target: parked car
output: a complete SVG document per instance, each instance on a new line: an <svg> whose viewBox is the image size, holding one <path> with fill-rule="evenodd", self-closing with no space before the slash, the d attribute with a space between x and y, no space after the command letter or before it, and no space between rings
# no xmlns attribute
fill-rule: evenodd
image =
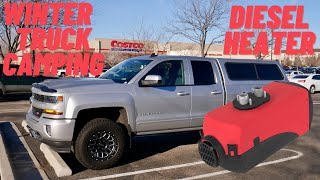
<svg viewBox="0 0 320 180"><path fill-rule="evenodd" d="M67 153L74 147L75 156L82 165L91 169L103 169L113 166L123 155L126 149L131 143L131 137L140 135L198 130L202 128L203 120L206 113L226 104L234 99L241 92L249 92L253 87L265 85L273 81L289 81L279 63L275 61L242 60L228 59L215 59L196 57L172 56L142 56L126 60L115 66L98 78L52 80L34 85L32 89L33 94L31 107L26 116L28 127L33 137L43 142L58 152Z"/></svg>
<svg viewBox="0 0 320 180"><path fill-rule="evenodd" d="M58 69L57 74L58 77L66 77L67 73L66 75L66 69ZM75 76L76 75L68 75L68 77L81 77L81 72L80 74ZM73 67L72 70L73 72Z"/></svg>
<svg viewBox="0 0 320 180"><path fill-rule="evenodd" d="M315 74L317 69L312 67L304 67L306 68L302 68L301 71L305 74Z"/></svg>
<svg viewBox="0 0 320 180"><path fill-rule="evenodd" d="M3 72L3 64L0 64L0 96L2 96L6 94L15 93L26 93L31 92L31 88L33 83L38 83L43 81L47 79L55 79L54 77L36 76L15 76L17 75L11 76L6 76ZM17 65L13 65L12 63L11 68L14 68L19 69L19 66Z"/></svg>
<svg viewBox="0 0 320 180"><path fill-rule="evenodd" d="M283 66L283 69L286 71L290 70L290 67L286 66Z"/></svg>
<svg viewBox="0 0 320 180"><path fill-rule="evenodd" d="M309 89L310 93L314 94L317 92L315 91L320 91L320 74L302 74L304 75L299 75L292 77L294 78L289 79L290 82L293 82L301 85Z"/></svg>
<svg viewBox="0 0 320 180"><path fill-rule="evenodd" d="M297 70L300 69L296 66L290 66L290 70Z"/></svg>
<svg viewBox="0 0 320 180"><path fill-rule="evenodd" d="M66 75L66 69L58 69L57 74L58 77L65 77Z"/></svg>
<svg viewBox="0 0 320 180"><path fill-rule="evenodd" d="M291 78L297 75L304 74L302 71L298 71L288 70L290 71L286 71L285 73L288 78Z"/></svg>

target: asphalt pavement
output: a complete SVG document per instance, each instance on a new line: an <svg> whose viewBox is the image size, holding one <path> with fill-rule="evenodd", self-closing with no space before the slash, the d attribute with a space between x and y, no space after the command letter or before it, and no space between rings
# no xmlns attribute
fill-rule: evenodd
<svg viewBox="0 0 320 180"><path fill-rule="evenodd" d="M179 133L175 134L157 135L138 137L133 140L133 146L122 160L116 167L104 170L95 171L86 169L78 163L73 154L60 154L73 171L73 175L69 177L65 177L60 179L83 179L87 178L104 179L112 178L123 179L221 179L223 180L234 179L320 179L320 93L313 95L314 105L314 112L313 123L310 131L273 155L257 167L244 174L229 172L219 167L213 168L205 164L201 161L196 144L200 137L198 132ZM58 179L53 170L47 162L39 148L40 143L29 136L22 128L21 123L25 118L25 114L29 108L28 95L4 99L0 99L0 121L11 121L15 123L24 136L27 142L50 179Z"/></svg>

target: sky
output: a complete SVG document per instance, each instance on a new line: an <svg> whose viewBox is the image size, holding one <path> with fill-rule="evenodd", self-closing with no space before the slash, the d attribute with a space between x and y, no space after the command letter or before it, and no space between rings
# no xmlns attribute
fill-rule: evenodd
<svg viewBox="0 0 320 180"><path fill-rule="evenodd" d="M130 38L132 32L136 30L141 22L148 27L152 27L156 30L162 31L171 17L172 19L176 4L173 0L91 0L94 10L91 18L93 31L88 39L101 38L112 38L117 39L126 38ZM319 19L320 15L320 1L312 0L239 0L232 4L245 6L250 5L266 5L270 6L274 5L278 5L282 6L287 5L304 5L305 7L304 21L310 24L310 31L313 31L317 35L318 39L315 47L320 47L320 23ZM188 42L192 42L185 38L176 38L177 41Z"/></svg>

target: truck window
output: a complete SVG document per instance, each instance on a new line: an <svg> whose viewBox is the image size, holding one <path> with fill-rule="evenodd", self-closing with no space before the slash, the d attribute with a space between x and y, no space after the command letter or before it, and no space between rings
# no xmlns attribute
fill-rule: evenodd
<svg viewBox="0 0 320 180"><path fill-rule="evenodd" d="M279 68L276 64L256 64L256 68L258 76L260 80L283 80L284 78L282 74L280 69Z"/></svg>
<svg viewBox="0 0 320 180"><path fill-rule="evenodd" d="M185 85L184 69L183 65L183 61L179 60L168 60L170 61L165 61L160 63L154 67L147 73L143 79L148 75L158 75L162 77L162 82L161 86L176 86Z"/></svg>
<svg viewBox="0 0 320 180"><path fill-rule="evenodd" d="M110 79L117 83L123 83L128 82L137 74L151 62L153 61L151 60L147 60L133 59L129 59L124 61L123 61L110 69L110 70L102 74L99 78L104 79Z"/></svg>
<svg viewBox="0 0 320 180"><path fill-rule="evenodd" d="M255 65L252 63L226 63L225 65L229 79L232 80L258 80L257 73L256 75Z"/></svg>
<svg viewBox="0 0 320 180"><path fill-rule="evenodd" d="M206 61L191 61L192 68L193 72L194 81L194 85L210 85L215 84L214 74L213 72L212 65L210 62Z"/></svg>

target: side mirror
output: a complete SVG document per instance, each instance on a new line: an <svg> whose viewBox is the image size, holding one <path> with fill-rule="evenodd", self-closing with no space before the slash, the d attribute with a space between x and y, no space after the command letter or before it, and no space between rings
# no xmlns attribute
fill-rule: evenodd
<svg viewBox="0 0 320 180"><path fill-rule="evenodd" d="M149 86L160 85L162 81L162 77L158 75L147 75L145 79L143 80L141 80L141 85L144 86Z"/></svg>

